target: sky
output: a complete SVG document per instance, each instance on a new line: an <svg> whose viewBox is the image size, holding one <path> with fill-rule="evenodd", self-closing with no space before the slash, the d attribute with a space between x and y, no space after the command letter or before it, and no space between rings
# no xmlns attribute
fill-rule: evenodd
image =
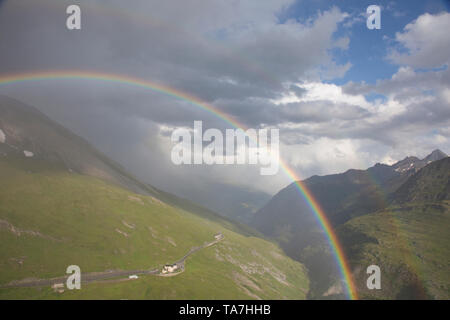
<svg viewBox="0 0 450 320"><path fill-rule="evenodd" d="M1 0L0 5L0 74L53 70L88 70L132 76L159 83L187 93L212 105L250 128L276 128L280 130L280 156L301 178L342 172L351 168L364 169L378 162L390 164L409 155L423 157L437 148L450 153L450 72L448 68L450 57L450 3L445 0L405 1L309 0L246 1L214 0L207 1L97 0ZM231 127L222 120L181 100L141 88L92 80L44 80L0 86L0 92L34 106L89 141L99 149L123 165L142 180L160 188L191 199L220 211L233 206L256 207L292 181L281 171L276 176L260 176L258 166L176 166L170 160L171 132L179 127L192 128L194 120L202 120L205 127L223 130ZM66 30L66 6L77 3L81 9L81 30ZM368 30L366 8L373 4L381 6L381 30Z"/></svg>

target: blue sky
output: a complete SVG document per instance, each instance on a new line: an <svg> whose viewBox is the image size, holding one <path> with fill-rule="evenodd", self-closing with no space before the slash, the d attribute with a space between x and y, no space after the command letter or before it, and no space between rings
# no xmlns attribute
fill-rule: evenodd
<svg viewBox="0 0 450 320"><path fill-rule="evenodd" d="M366 28L366 21L364 16L349 27L345 27L343 23L335 34L336 39L345 36L350 37L349 50L334 49L333 56L339 64L350 62L352 66L343 77L328 82L339 84L343 84L349 81L373 83L379 79L390 78L399 68L386 60L387 50L392 44L396 32L402 31L405 26L422 14L427 13L434 14L444 11L448 11L450 7L450 1L444 0L377 1L357 0L343 0L337 1L317 0L311 1L299 0L281 12L279 16L280 22L290 19L295 19L301 22L309 19L320 11L322 12L336 6L342 11L350 14L352 19L366 13L366 8L370 5L379 5L381 9L381 30L370 30Z"/></svg>

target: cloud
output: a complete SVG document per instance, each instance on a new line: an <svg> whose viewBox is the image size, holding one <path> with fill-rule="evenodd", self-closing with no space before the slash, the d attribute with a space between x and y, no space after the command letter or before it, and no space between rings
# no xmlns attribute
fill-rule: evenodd
<svg viewBox="0 0 450 320"><path fill-rule="evenodd" d="M407 65L416 68L436 68L449 64L450 54L450 38L447 31L450 30L450 13L446 12L434 15L427 13L420 16L414 21L408 24L404 27L403 32L397 32L395 38L401 48L393 48L387 57L396 64Z"/></svg>
<svg viewBox="0 0 450 320"><path fill-rule="evenodd" d="M5 73L25 72L30 70L83 69L122 74L157 82L187 93L213 105L251 128L280 127L281 155L302 179L315 174L327 174L346 170L351 167L363 168L383 159L396 159L416 153L422 155L438 144L441 149L450 146L449 131L450 73L445 67L437 71L419 72L417 68L440 66L448 62L448 42L442 27L433 33L430 26L446 26L448 15L422 15L396 35L396 42L408 51L392 48L390 60L401 65L393 77L371 84L361 83L333 84L329 81L344 76L353 64L341 55L338 63L334 53L348 50L350 38L339 30L347 24L360 23L365 18L358 13L350 15L335 7L320 11L305 20L279 21L278 15L294 1L204 1L200 0L186 1L112 0L107 2L96 0L82 2L82 30L73 33L65 29L65 7L73 2L68 0L51 1L14 0L4 2L0 8L0 30L9 30L0 36L0 70ZM232 187L266 193L275 193L291 181L282 171L274 177L260 177L258 167L240 166L174 166L170 160L170 133L177 126L193 127L193 120L203 120L204 126L225 129L231 127L221 119L185 101L156 92L123 84L85 80L50 80L2 86L0 91L37 107L75 132L86 138L137 176L158 187L206 203L217 197L217 190L231 192ZM436 52L446 44L447 55ZM380 95L379 101L368 98L372 94Z"/></svg>
<svg viewBox="0 0 450 320"><path fill-rule="evenodd" d="M258 127L265 123L277 124L291 117L309 117L311 121L324 121L313 106L290 105L279 109L272 101L290 91L285 85L319 73L334 72L341 67L334 62L330 50L336 47L345 49L347 40L334 41L333 36L345 16L337 7L322 11L302 22L294 21L280 23L276 15L294 1L188 1L147 1L135 0L125 3L121 1L91 1L81 3L82 17L82 29L74 33L65 28L65 9L72 1L50 1L13 0L5 2L0 11L0 30L10 30L3 34L0 44L0 68L4 73L27 72L34 70L74 69L93 70L128 75L155 81L188 93L228 111L246 124ZM194 120L204 120L206 126L224 129L227 125L222 121L184 101L138 88L89 80L47 80L1 87L2 92L34 105L75 132L83 136L144 180L168 190L176 191L181 182L196 181L190 188L204 194L205 186L221 181L230 185L237 185L272 193L290 181L281 174L269 183L260 177L258 168L223 167L175 168L170 164L170 143L166 140L168 133L159 131L160 127L192 126ZM302 89L297 87L297 93L301 96Z"/></svg>
<svg viewBox="0 0 450 320"><path fill-rule="evenodd" d="M373 93L385 96L384 100L373 103L371 115L356 125L347 133L361 138L365 138L380 142L388 146L397 154L404 156L414 154L424 155L428 151L435 148L448 148L450 141L445 133L450 124L450 100L448 95L450 83L450 69L436 71L416 72L410 66L401 68L389 79L380 80L371 85L363 83L349 83L343 86L343 92L361 98Z"/></svg>

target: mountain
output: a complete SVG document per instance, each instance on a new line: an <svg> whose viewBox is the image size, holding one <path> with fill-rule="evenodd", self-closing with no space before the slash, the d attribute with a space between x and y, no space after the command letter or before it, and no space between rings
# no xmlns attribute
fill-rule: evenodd
<svg viewBox="0 0 450 320"><path fill-rule="evenodd" d="M434 161L419 171L414 175L396 191L393 195L394 202L398 204L402 204L410 202L434 202L446 200L450 200L450 190L449 167L450 157L439 160L427 160L430 161Z"/></svg>
<svg viewBox="0 0 450 320"><path fill-rule="evenodd" d="M271 196L269 194L255 190L248 190L250 188L218 182L210 186L196 186L195 188L190 185L177 186L178 193L195 202L199 203L215 212L219 212L223 216L247 224L254 213L266 203L270 200Z"/></svg>
<svg viewBox="0 0 450 320"><path fill-rule="evenodd" d="M411 156L404 159L391 166L397 172L416 172L433 161L437 161L447 157L447 154L438 149L437 149L423 159L419 159L416 157Z"/></svg>
<svg viewBox="0 0 450 320"><path fill-rule="evenodd" d="M309 288L309 282L303 265L287 257L276 244L258 237L258 232L220 216L203 207L140 182L81 138L62 127L35 109L12 99L0 97L0 219L0 239L2 246L0 253L0 299L108 299L304 299ZM82 273L82 290L52 290L50 283L61 282L67 267L74 264L80 266ZM176 263L179 273L166 275L160 274L163 265ZM127 278L136 273L139 279Z"/></svg>
<svg viewBox="0 0 450 320"><path fill-rule="evenodd" d="M439 160L436 160L424 167L408 179L393 195L393 200L390 206L382 210L352 219L337 229L339 237L346 250L360 296L367 299L450 299L450 278L449 274L450 258L450 234L448 228L450 224L450 157ZM380 266L382 281L380 290L368 290L365 284L367 277L365 270L370 265Z"/></svg>
<svg viewBox="0 0 450 320"><path fill-rule="evenodd" d="M342 225L353 218L371 213L385 208L391 203L393 194L412 176L422 168L433 161L447 157L443 152L436 150L422 160L415 157L408 157L392 165L378 164L365 170L349 170L343 173L323 176L313 176L303 181L303 183L321 205L334 226ZM308 205L298 193L295 184L291 184L276 194L266 205L253 215L250 225L260 231L267 236L277 240L289 256L304 263L310 271L311 285L311 293L313 297L321 298L331 285L339 276L338 271L333 266L332 258L327 245L324 241L325 237L317 225Z"/></svg>
<svg viewBox="0 0 450 320"><path fill-rule="evenodd" d="M0 95L0 143L0 155L22 157L27 155L38 163L43 162L47 165L65 172L80 174L98 178L136 193L153 197L177 207L194 213L208 219L221 222L252 235L258 234L242 224L234 222L206 208L142 182L127 172L118 164L100 152L82 138L76 135L49 118L38 110L6 96ZM39 170L39 168L26 167L27 170Z"/></svg>
<svg viewBox="0 0 450 320"><path fill-rule="evenodd" d="M35 108L8 97L0 95L0 125L2 132L7 138L5 142L0 145L0 151L4 154L16 154L26 152L32 157L46 161L53 166L72 172L96 177L121 186L135 192L149 195L157 192L126 173L122 167L99 152L86 141L72 133L52 120Z"/></svg>
<svg viewBox="0 0 450 320"><path fill-rule="evenodd" d="M445 158L448 157L445 153L438 149L436 149L429 155L423 159L423 163L424 161L427 165L428 164L431 162L437 161Z"/></svg>
<svg viewBox="0 0 450 320"><path fill-rule="evenodd" d="M3 134L8 134L8 143L0 145L0 152L10 153L18 151L9 145L16 146L33 153L33 155L51 162L55 166L60 166L69 171L96 177L118 185L140 194L155 196L161 198L165 193L157 188L140 182L137 178L128 173L121 165L113 161L98 151L85 140L75 135L49 118L38 110L6 96L0 95L0 124L3 128ZM247 222L248 218L259 208L271 198L264 192L253 191L226 184L216 184L215 186L201 193L190 186L178 186L179 190L186 197L200 203L210 212L220 212L222 216L228 217L238 221ZM214 197L220 193L222 197ZM168 198L174 198L171 194Z"/></svg>

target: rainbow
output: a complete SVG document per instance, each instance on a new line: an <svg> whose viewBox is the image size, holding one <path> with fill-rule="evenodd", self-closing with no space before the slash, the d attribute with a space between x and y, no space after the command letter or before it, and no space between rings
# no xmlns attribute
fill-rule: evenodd
<svg viewBox="0 0 450 320"><path fill-rule="evenodd" d="M233 127L245 130L245 126L232 117L210 104L204 102L194 96L176 89L154 82L142 79L119 74L106 73L100 72L73 70L59 70L57 71L37 71L25 73L5 74L0 76L0 85L4 85L11 84L44 80L96 80L135 86L147 89L181 100L185 101L221 119ZM324 231L343 280L345 284L345 290L348 298L352 300L357 300L357 293L350 269L342 247L324 211L308 189L294 171L280 158L280 166L287 176L294 181L296 187L309 206L320 226Z"/></svg>

